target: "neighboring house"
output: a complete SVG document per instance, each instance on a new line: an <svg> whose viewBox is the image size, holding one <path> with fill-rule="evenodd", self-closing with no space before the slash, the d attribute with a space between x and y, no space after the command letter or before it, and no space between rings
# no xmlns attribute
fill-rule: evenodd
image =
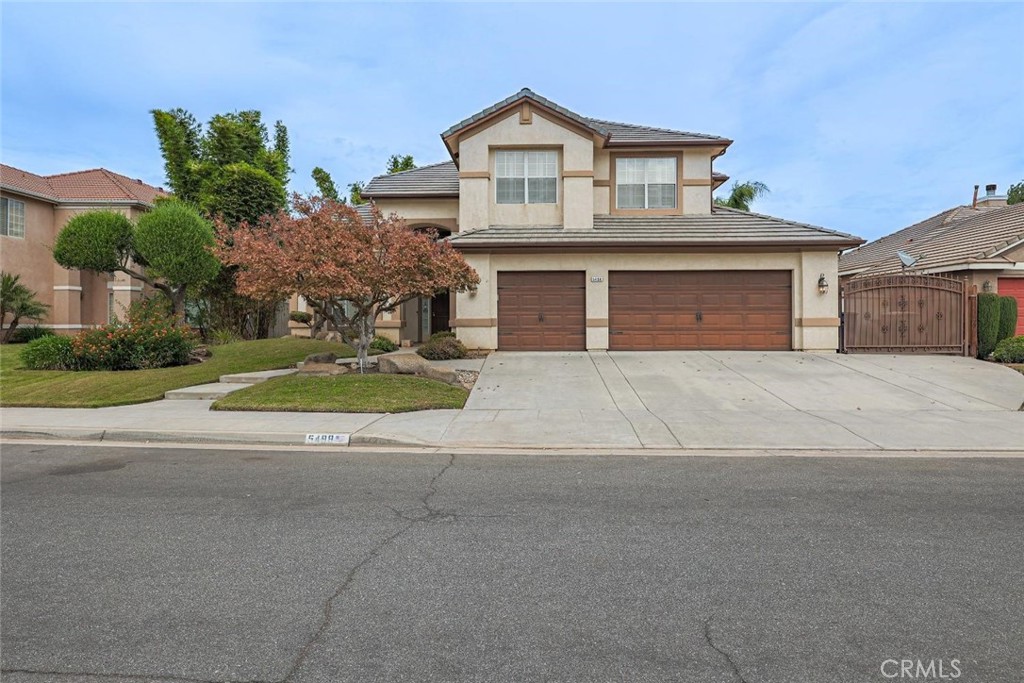
<svg viewBox="0 0 1024 683"><path fill-rule="evenodd" d="M397 212L413 227L436 229L463 253L482 278L477 292L417 301L379 322L381 331L403 341L420 342L432 332L451 327L469 348L517 350L737 349L834 351L838 345L838 253L864 240L827 229L712 205L712 191L728 179L712 167L733 141L718 136L604 121L579 115L526 89L450 127L441 136L453 160L371 180L362 194L386 213Z"/></svg>
<svg viewBox="0 0 1024 683"><path fill-rule="evenodd" d="M856 276L883 275L904 272L912 274L940 275L966 281L980 290L1014 296L1024 312L1024 203L1007 206L1005 196L996 195L996 185L987 185L985 196L968 206L958 206L843 254L840 258L840 277L844 281ZM911 266L905 266L896 252L901 252L915 260ZM1024 315L1018 322L1017 334L1024 334Z"/></svg>
<svg viewBox="0 0 1024 683"><path fill-rule="evenodd" d="M142 295L143 283L122 273L111 275L64 269L53 261L52 247L59 232L71 217L81 212L98 209L108 209L123 213L132 219L151 208L157 198L168 195L163 190L102 168L48 176L41 176L6 165L0 165L0 202L2 209L0 220L0 269L20 275L22 283L36 292L39 300L51 306L48 318L41 323L58 331L72 332L104 324L114 315L120 315L130 303Z"/></svg>

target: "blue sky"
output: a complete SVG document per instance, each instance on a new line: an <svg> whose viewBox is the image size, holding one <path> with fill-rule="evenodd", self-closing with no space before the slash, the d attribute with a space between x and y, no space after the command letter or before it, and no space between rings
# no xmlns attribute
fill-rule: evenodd
<svg viewBox="0 0 1024 683"><path fill-rule="evenodd" d="M1024 176L1024 3L715 4L556 4L124 3L4 3L2 7L2 109L0 113L0 159L42 175L101 166L160 185L165 181L149 110L183 106L204 122L216 113L259 108L268 122L280 119L290 128L294 191L313 190L310 171L317 164L330 170L339 185L382 173L392 153L411 153L420 165L448 159L438 133L454 123L525 86L586 116L724 135L736 141L715 167L735 179L764 181L773 191L753 209L873 238L969 200L974 184L998 183L1001 191Z"/></svg>

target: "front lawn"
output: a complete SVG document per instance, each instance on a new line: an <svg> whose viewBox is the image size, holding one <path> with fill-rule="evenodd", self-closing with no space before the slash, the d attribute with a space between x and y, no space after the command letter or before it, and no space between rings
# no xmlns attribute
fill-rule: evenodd
<svg viewBox="0 0 1024 683"><path fill-rule="evenodd" d="M212 357L200 364L147 370L121 371L33 371L22 368L20 352L26 345L0 345L0 406L61 407L103 407L139 403L161 399L166 391L194 385L216 382L221 375L291 367L310 353L332 351L340 357L350 357L356 355L350 347L339 343L287 337L283 338L241 342L211 347Z"/></svg>
<svg viewBox="0 0 1024 683"><path fill-rule="evenodd" d="M212 409L217 410L331 412L374 413L394 413L433 409L462 409L469 394L465 389L436 381L408 375L370 374L361 375L353 373L330 377L306 377L294 375L273 379L230 394L214 403Z"/></svg>

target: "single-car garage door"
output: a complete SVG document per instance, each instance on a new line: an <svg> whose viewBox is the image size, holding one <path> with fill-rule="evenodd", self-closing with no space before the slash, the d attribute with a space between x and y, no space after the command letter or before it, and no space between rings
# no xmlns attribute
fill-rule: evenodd
<svg viewBox="0 0 1024 683"><path fill-rule="evenodd" d="M998 294L1006 296L1012 296L1018 301L1018 313L1017 325L1015 335L1024 335L1024 278L998 278Z"/></svg>
<svg viewBox="0 0 1024 683"><path fill-rule="evenodd" d="M536 272L498 272L498 350L530 350L541 351L586 350L585 272L579 271L540 271Z"/></svg>
<svg viewBox="0 0 1024 683"><path fill-rule="evenodd" d="M792 288L790 271L611 271L609 275L609 349L620 350L717 349L722 350L791 350Z"/></svg>

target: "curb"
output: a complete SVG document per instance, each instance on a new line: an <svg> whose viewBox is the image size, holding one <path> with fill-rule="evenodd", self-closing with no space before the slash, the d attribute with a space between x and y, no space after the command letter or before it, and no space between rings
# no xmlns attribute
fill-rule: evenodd
<svg viewBox="0 0 1024 683"><path fill-rule="evenodd" d="M1024 452L1019 448L996 448L988 447L944 449L928 448L921 449L860 447L781 447L777 448L755 447L640 447L611 444L580 446L551 444L547 445L513 444L498 446L491 444L441 444L382 436L351 435L348 446L329 445L313 446L305 443L306 433L286 432L226 432L162 431L135 429L52 428L15 427L0 429L0 440L26 440L76 441L135 444L155 443L238 446L266 446L316 448L339 450L356 447L380 447L490 452L556 452L567 451L597 453L628 453L640 456L670 453L714 456L728 453L739 454L845 453L865 456L890 454L894 457L904 454L923 456L930 454L940 457L978 457L971 454L985 454L991 457L1024 457Z"/></svg>

